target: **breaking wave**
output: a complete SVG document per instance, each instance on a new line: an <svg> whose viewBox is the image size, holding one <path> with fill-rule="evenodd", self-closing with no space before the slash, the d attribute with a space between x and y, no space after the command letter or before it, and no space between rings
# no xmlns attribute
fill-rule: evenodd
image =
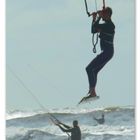
<svg viewBox="0 0 140 140"><path fill-rule="evenodd" d="M135 112L134 107L107 107L109 108L87 109L72 108L58 109L53 109L49 110L49 112L61 121L69 125L72 125L72 121L74 120L78 120L82 133L82 140L94 140L92 139L99 140L132 140L136 138L134 138L135 128L134 123L135 125L135 115L134 117ZM30 112L24 111L17 110L8 112L7 113L6 130L6 134L7 140L61 140L66 140L68 139L66 134L62 132L59 128L52 123L50 119L50 115L45 111L34 111ZM106 114L105 115L105 124L103 125L98 125L97 123L93 118L93 117L100 118L102 113Z"/></svg>

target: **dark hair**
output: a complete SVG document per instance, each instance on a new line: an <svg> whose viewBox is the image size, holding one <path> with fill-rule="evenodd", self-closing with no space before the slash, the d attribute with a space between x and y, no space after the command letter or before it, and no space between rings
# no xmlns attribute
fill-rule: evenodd
<svg viewBox="0 0 140 140"><path fill-rule="evenodd" d="M112 13L113 13L111 8L110 7L106 7L105 10L105 12L107 12L111 18Z"/></svg>
<svg viewBox="0 0 140 140"><path fill-rule="evenodd" d="M78 125L78 121L76 120L74 120L73 123L74 126L77 126Z"/></svg>

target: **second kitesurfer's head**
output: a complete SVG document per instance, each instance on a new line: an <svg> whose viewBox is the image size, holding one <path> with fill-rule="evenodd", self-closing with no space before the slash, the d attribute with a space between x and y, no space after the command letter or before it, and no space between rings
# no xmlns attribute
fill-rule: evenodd
<svg viewBox="0 0 140 140"><path fill-rule="evenodd" d="M73 121L73 125L74 127L78 126L78 121L76 120Z"/></svg>

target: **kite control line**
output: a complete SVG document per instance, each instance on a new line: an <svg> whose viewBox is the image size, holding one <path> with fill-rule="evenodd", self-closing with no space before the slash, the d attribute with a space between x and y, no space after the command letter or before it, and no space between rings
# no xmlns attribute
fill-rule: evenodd
<svg viewBox="0 0 140 140"><path fill-rule="evenodd" d="M94 20L92 23L92 32L91 30L92 34L92 40L93 48L93 52L96 53L96 46L98 43L98 33L96 33L96 40L95 37L95 33L93 32L93 28ZM88 9L88 7L87 0L84 0L85 2L86 14L87 12L88 17L92 16L92 13L91 15ZM103 0L103 7L102 7L104 11L105 7L105 0ZM95 5L96 11L97 13L97 1L95 0Z"/></svg>

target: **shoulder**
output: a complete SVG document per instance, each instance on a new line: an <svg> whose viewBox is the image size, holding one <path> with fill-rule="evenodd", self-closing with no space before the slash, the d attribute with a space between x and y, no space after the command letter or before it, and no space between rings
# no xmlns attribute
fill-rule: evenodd
<svg viewBox="0 0 140 140"><path fill-rule="evenodd" d="M75 128L76 130L81 131L79 126Z"/></svg>
<svg viewBox="0 0 140 140"><path fill-rule="evenodd" d="M110 25L111 23L112 27L116 28L115 27L115 25L113 21L111 19L109 23Z"/></svg>
<svg viewBox="0 0 140 140"><path fill-rule="evenodd" d="M108 30L115 30L115 25L111 20L107 22L107 26Z"/></svg>

